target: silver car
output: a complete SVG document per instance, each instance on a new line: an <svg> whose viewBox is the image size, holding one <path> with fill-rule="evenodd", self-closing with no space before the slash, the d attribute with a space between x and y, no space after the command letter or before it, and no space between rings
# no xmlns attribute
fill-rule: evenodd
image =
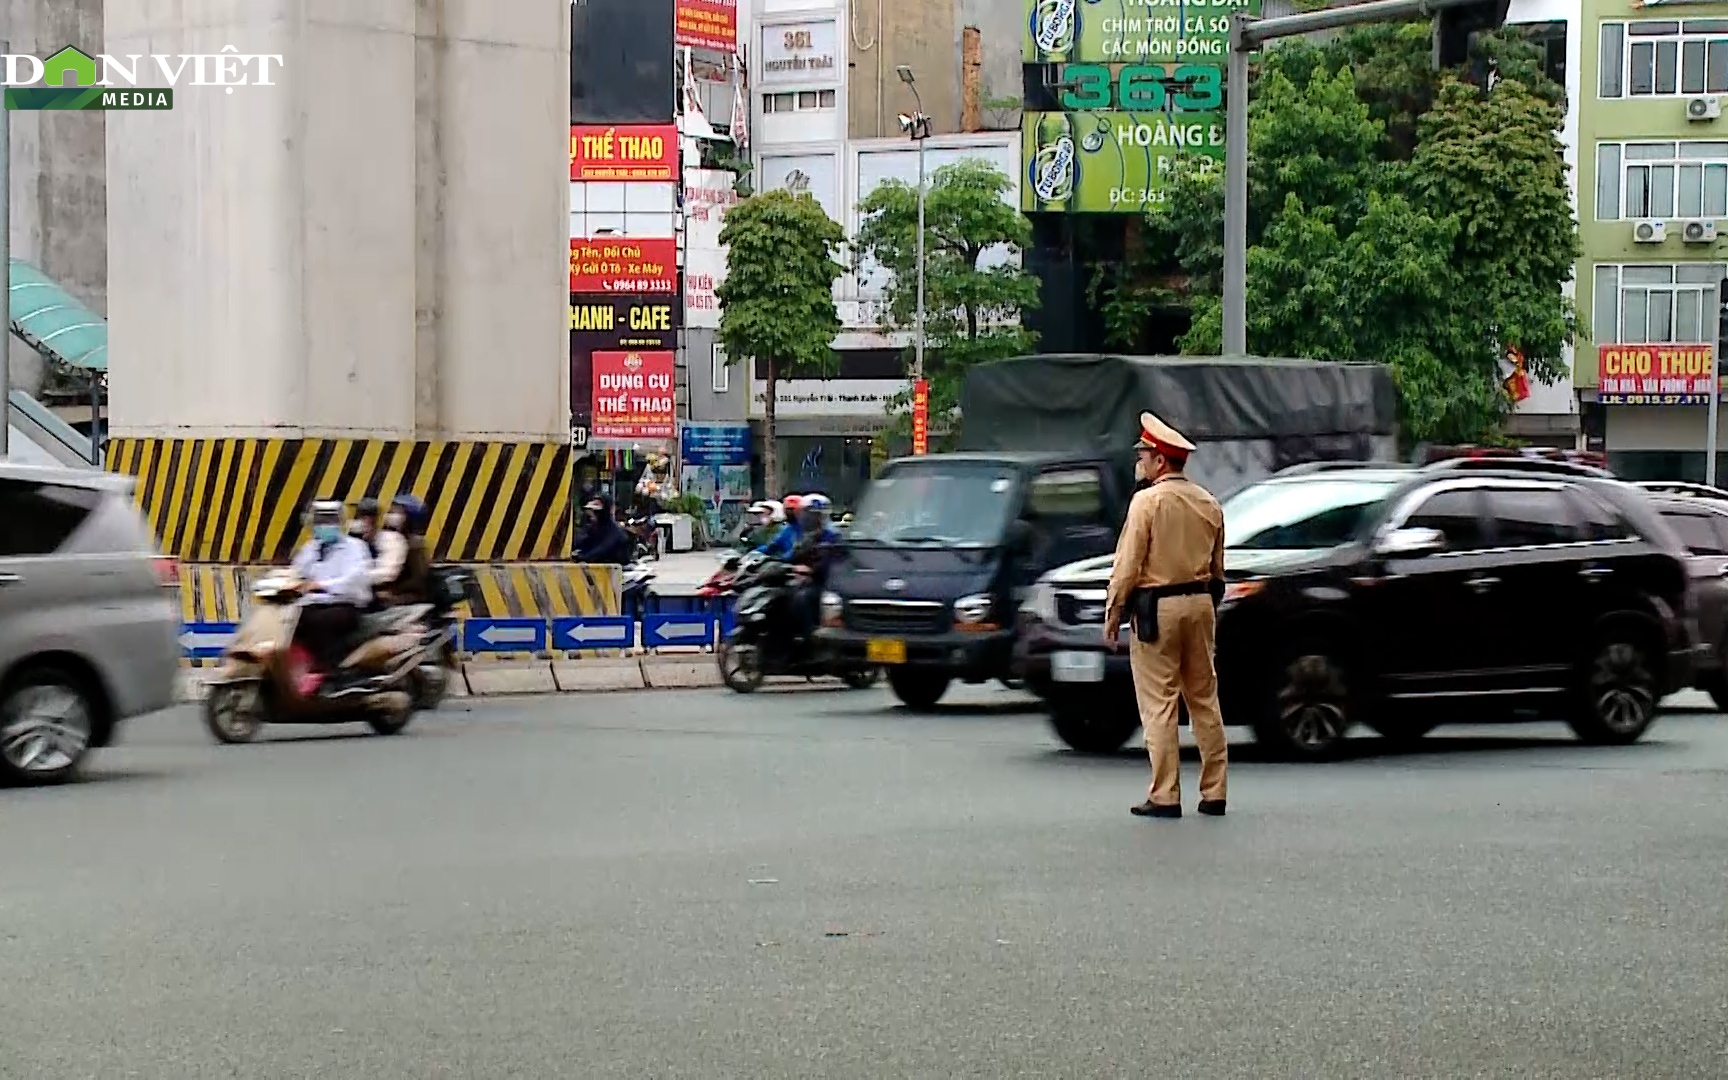
<svg viewBox="0 0 1728 1080"><path fill-rule="evenodd" d="M0 461L0 783L54 783L72 777L89 749L110 744L120 721L172 705L179 666L178 564L160 556L148 526L132 503L133 480L100 472Z"/></svg>

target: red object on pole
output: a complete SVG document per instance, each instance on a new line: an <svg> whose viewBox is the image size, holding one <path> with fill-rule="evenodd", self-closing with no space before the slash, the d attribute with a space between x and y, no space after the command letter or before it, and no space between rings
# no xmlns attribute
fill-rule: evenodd
<svg viewBox="0 0 1728 1080"><path fill-rule="evenodd" d="M928 381L920 379L914 383L912 402L913 406L912 421L912 430L913 452L916 456L928 453L928 415L929 393Z"/></svg>

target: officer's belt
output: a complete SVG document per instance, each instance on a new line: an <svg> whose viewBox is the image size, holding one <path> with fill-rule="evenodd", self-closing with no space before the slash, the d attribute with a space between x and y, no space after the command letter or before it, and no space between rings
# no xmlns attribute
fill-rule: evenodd
<svg viewBox="0 0 1728 1080"><path fill-rule="evenodd" d="M1138 587L1131 591L1129 604L1136 636L1142 643L1154 643L1158 638L1158 624L1157 605L1161 598L1179 596L1218 593L1223 582L1211 580L1198 580L1179 584Z"/></svg>

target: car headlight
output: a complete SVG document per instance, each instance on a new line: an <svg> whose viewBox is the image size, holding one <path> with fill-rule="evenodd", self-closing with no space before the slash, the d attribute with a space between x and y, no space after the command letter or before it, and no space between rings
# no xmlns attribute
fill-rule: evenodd
<svg viewBox="0 0 1728 1080"><path fill-rule="evenodd" d="M1257 593L1264 587L1264 582L1257 580L1230 582L1225 588L1223 603L1234 603Z"/></svg>
<svg viewBox="0 0 1728 1080"><path fill-rule="evenodd" d="M1031 587L1022 603L1022 610L1043 623L1053 624L1058 621L1056 598L1056 591L1050 584L1039 582Z"/></svg>
<svg viewBox="0 0 1728 1080"><path fill-rule="evenodd" d="M838 626L842 623L843 605L843 600L838 594L830 591L826 591L821 594L820 603L820 614L822 625L833 626Z"/></svg>
<svg viewBox="0 0 1728 1080"><path fill-rule="evenodd" d="M992 597L987 594L974 594L955 601L953 608L955 623L962 625L975 625L987 623L992 609Z"/></svg>

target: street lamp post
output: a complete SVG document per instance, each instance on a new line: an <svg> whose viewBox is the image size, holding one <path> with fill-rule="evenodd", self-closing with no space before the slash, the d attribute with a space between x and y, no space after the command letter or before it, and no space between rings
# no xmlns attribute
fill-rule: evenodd
<svg viewBox="0 0 1728 1080"><path fill-rule="evenodd" d="M922 106L912 69L906 65L899 65L896 69L899 78L908 86L914 97L916 111L912 115L898 114L900 126L916 144L918 149L917 233L915 256L917 281L914 380L923 379L925 340L925 245L926 165L925 143L931 132L931 119L922 112Z"/></svg>

